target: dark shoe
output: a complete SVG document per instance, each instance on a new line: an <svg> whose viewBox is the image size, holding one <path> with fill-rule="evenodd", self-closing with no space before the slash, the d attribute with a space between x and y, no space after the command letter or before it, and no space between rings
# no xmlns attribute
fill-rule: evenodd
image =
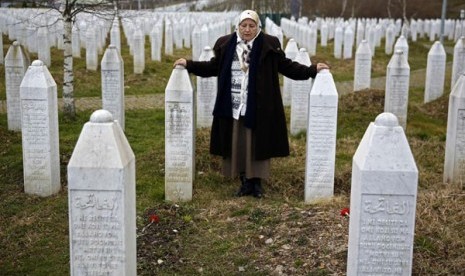
<svg viewBox="0 0 465 276"><path fill-rule="evenodd" d="M261 183L261 179L259 178L253 178L252 180L253 186L253 190L252 195L257 198L262 198L264 193Z"/></svg>
<svg viewBox="0 0 465 276"><path fill-rule="evenodd" d="M247 196L248 195L252 195L252 194L254 190L254 184L250 181L246 179L244 175L241 175L240 178L241 182L241 186L237 193L236 194L237 197Z"/></svg>

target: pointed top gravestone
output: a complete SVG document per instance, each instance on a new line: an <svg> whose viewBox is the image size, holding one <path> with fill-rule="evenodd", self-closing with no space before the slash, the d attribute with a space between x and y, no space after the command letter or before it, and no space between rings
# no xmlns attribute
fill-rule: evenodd
<svg viewBox="0 0 465 276"><path fill-rule="evenodd" d="M408 61L409 48L407 40L404 36L401 35L397 40L394 46L394 51L400 50L404 53L403 54L407 61Z"/></svg>
<svg viewBox="0 0 465 276"><path fill-rule="evenodd" d="M136 214L135 191L136 179L135 156L122 130L117 122L113 120L111 113L105 110L97 110L91 116L89 121L84 125L68 164L68 195L70 255L70 275L136 275L137 266L136 261Z"/></svg>
<svg viewBox="0 0 465 276"><path fill-rule="evenodd" d="M196 110L197 108L197 120L196 127L199 128L206 127L210 127L212 123L213 117L212 115L216 97L217 89L217 77L208 77L210 78L197 77L197 91L196 95L197 103ZM200 56L199 61L210 61L214 57L214 53L212 49L207 45L202 52Z"/></svg>
<svg viewBox="0 0 465 276"><path fill-rule="evenodd" d="M426 73L425 83L424 102L426 103L434 100L442 96L444 89L444 85L446 65L446 53L442 44L437 40L432 46L428 54Z"/></svg>
<svg viewBox="0 0 465 276"><path fill-rule="evenodd" d="M401 126L405 129L407 124L407 117L408 101L409 91L410 69L409 65L404 54L401 50L396 50L387 67L386 77L385 100L384 111L392 113L397 117Z"/></svg>
<svg viewBox="0 0 465 276"><path fill-rule="evenodd" d="M465 73L464 71L457 81L449 97L449 101L447 125L446 146L445 153L444 176L444 183L465 183Z"/></svg>
<svg viewBox="0 0 465 276"><path fill-rule="evenodd" d="M195 169L194 132L195 134L194 121L193 90L187 70L181 66L176 66L173 70L165 90L165 199L169 201L187 201L192 200L194 173Z"/></svg>
<svg viewBox="0 0 465 276"><path fill-rule="evenodd" d="M310 95L307 134L307 144L305 186L305 202L310 202L317 199L327 198L333 196L334 192L334 178L336 146L337 115L338 107L338 93L332 75L329 70L322 70L316 75Z"/></svg>
<svg viewBox="0 0 465 276"><path fill-rule="evenodd" d="M405 134L395 115L391 113L382 113L376 117L375 122L370 123L353 157L350 206L349 245L347 267L347 275L411 275L413 251L415 216L418 180L418 170Z"/></svg>
<svg viewBox="0 0 465 276"><path fill-rule="evenodd" d="M112 45L109 45L105 52L101 62L102 103L102 108L112 113L114 119L117 120L123 130L125 129L124 88L124 62L116 46Z"/></svg>
<svg viewBox="0 0 465 276"><path fill-rule="evenodd" d="M21 120L20 97L20 85L24 75L29 65L29 58L23 47L15 40L9 48L5 58L5 81L6 89L7 111L7 115L8 129L14 131L21 131Z"/></svg>
<svg viewBox="0 0 465 276"><path fill-rule="evenodd" d="M366 40L362 40L356 52L355 62L354 79L354 91L358 91L364 89L370 88L371 84L371 70L372 56L369 44Z"/></svg>
<svg viewBox="0 0 465 276"><path fill-rule="evenodd" d="M23 170L24 172L24 187L25 193L43 196L49 196L55 194L61 189L60 176L59 145L58 120L57 87L55 82L44 63L39 60L35 60L29 67L21 83L20 90L20 94L22 125Z"/></svg>
<svg viewBox="0 0 465 276"><path fill-rule="evenodd" d="M1 28L0 31L0 64L4 64L4 59L3 44L3 34Z"/></svg>
<svg viewBox="0 0 465 276"><path fill-rule="evenodd" d="M283 77L283 104L286 106L290 106L291 102L291 90L292 80L286 77ZM292 60L294 60L296 56L299 51L297 44L295 40L291 38L288 42L285 49L285 53L286 57Z"/></svg>
<svg viewBox="0 0 465 276"><path fill-rule="evenodd" d="M291 98L290 133L295 136L301 132L306 131L308 118L309 106L308 104L310 92L312 88L313 79L304 80L292 81L291 88ZM305 48L301 48L296 56L295 61L299 63L307 66L311 66L311 61L307 51Z"/></svg>
<svg viewBox="0 0 465 276"><path fill-rule="evenodd" d="M460 76L465 70L465 36L461 36L457 41L454 47L453 63L452 68L451 85L451 89L453 89L457 80L458 80Z"/></svg>

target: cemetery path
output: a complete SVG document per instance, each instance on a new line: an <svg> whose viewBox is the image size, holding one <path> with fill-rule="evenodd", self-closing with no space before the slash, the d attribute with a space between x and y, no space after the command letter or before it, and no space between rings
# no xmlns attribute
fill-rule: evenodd
<svg viewBox="0 0 465 276"><path fill-rule="evenodd" d="M164 108L164 94L160 93L156 94L134 95L125 95L125 104L126 110L143 109L147 109ZM101 108L102 102L100 97L85 97L81 98L76 98L76 103L75 101L77 111L90 110L96 110ZM411 71L410 78L410 87L423 87L425 82L426 68ZM339 95L342 95L353 92L353 80L350 81L336 82L336 85ZM384 90L385 86L386 76L371 79L371 88L376 89ZM6 113L7 109L6 99L5 100L0 101L0 113ZM61 98L59 98L58 103L60 110L62 109L63 103ZM448 62L446 67L449 71L452 63Z"/></svg>

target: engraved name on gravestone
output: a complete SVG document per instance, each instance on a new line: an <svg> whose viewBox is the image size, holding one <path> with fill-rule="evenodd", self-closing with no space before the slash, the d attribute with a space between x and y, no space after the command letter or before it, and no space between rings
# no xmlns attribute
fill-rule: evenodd
<svg viewBox="0 0 465 276"><path fill-rule="evenodd" d="M68 198L70 242L70 275L136 275L136 225L135 190L135 156L121 128L113 119L111 113L105 110L98 110L93 113L83 128L68 165Z"/></svg>
<svg viewBox="0 0 465 276"><path fill-rule="evenodd" d="M396 50L387 67L386 77L385 100L384 111L392 113L397 117L400 125L405 129L407 124L407 116L408 102L409 90L410 68L408 63L402 51Z"/></svg>
<svg viewBox="0 0 465 276"><path fill-rule="evenodd" d="M309 98L312 87L313 80L311 79L306 80L292 81L291 103L290 128L290 134L295 135L307 130L307 126L309 107ZM304 65L310 66L311 64L310 58L305 48L301 48L297 54L295 60L297 62Z"/></svg>
<svg viewBox="0 0 465 276"><path fill-rule="evenodd" d="M331 73L327 70L321 70L315 78L312 90L310 96L310 103L307 133L307 145L305 187L305 202L310 202L316 199L329 197L333 196L334 186L334 171L335 165L336 143L338 97L337 90Z"/></svg>
<svg viewBox="0 0 465 276"><path fill-rule="evenodd" d="M194 156L194 125L193 90L187 70L180 66L176 66L173 70L167 85L165 92L165 199L171 201L188 201L192 199L194 173L195 169Z"/></svg>
<svg viewBox="0 0 465 276"><path fill-rule="evenodd" d="M112 113L114 119L117 120L123 130L125 129L124 88L124 62L115 45L109 45L103 56L101 64L102 86L102 108Z"/></svg>
<svg viewBox="0 0 465 276"><path fill-rule="evenodd" d="M42 196L49 196L58 192L61 188L60 177L59 144L58 121L57 87L55 81L42 61L36 59L28 69L20 86L20 93L22 124L22 141L23 157L24 189L25 193Z"/></svg>
<svg viewBox="0 0 465 276"><path fill-rule="evenodd" d="M415 216L418 179L418 171L406 137L395 116L391 113L383 113L378 115L374 123L370 123L353 158L350 207L349 244L347 267L347 275L411 275L412 266Z"/></svg>
<svg viewBox="0 0 465 276"><path fill-rule="evenodd" d="M213 119L212 113L215 102L217 89L217 77L211 77L207 78L197 77L197 107L196 105L197 113L197 128L210 127L212 123ZM209 46L206 46L203 51L198 61L208 61L215 56L212 50Z"/></svg>
<svg viewBox="0 0 465 276"><path fill-rule="evenodd" d="M449 97L448 117L445 154L444 175L444 183L464 183L465 179L465 73L462 73Z"/></svg>

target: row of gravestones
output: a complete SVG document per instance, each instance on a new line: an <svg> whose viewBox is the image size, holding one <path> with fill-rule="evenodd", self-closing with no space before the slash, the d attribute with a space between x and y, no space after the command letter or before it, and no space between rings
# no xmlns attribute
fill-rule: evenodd
<svg viewBox="0 0 465 276"><path fill-rule="evenodd" d="M316 21L300 20L296 21L285 18L281 18L281 27L284 33L288 37L293 37L297 43L308 50L311 56L316 55L317 38L318 30L320 34L320 42L322 47L326 47L329 39L334 39L334 58L339 58L348 59L352 58L353 47L357 48L362 40L368 40L373 57L375 53L375 48L381 46L381 39L385 37L385 53L390 56L393 52L393 47L395 36L403 35L407 39L411 38L415 42L418 36L423 37L426 32L429 36L431 41L434 41L439 35L440 20L412 20L403 25L401 20L386 19L376 20L352 19L345 21L340 18L336 19L332 18L323 19L318 17ZM465 32L465 24L458 20L449 19L445 21L445 28L444 35L450 40L457 41Z"/></svg>
<svg viewBox="0 0 465 276"><path fill-rule="evenodd" d="M160 13L148 12L120 11L120 15L123 29L126 36L130 52L134 59L134 74L142 74L145 68L145 37L149 35L151 46L151 60L160 60L164 40L164 52L169 55L173 54L173 45L177 48L193 48L193 59L197 61L204 46L213 46L215 38L230 32L231 23L238 12L224 13L203 13ZM38 54L39 59L43 60L48 67L51 63L50 48L57 47L63 50L63 25L59 18L60 14L53 10L47 11L39 9L23 9L12 12L8 9L0 9L0 30L9 35L9 40L16 40L30 52ZM103 53L106 37L110 33L110 43L120 51L121 45L120 23L117 18L110 20L106 20L87 14L78 14L72 29L72 55L77 58L81 57L81 48L86 49L86 69L92 71L98 70L98 55ZM51 19L60 22L49 27L36 27L39 26L47 26ZM34 18L34 20L26 21L22 18Z"/></svg>
<svg viewBox="0 0 465 276"><path fill-rule="evenodd" d="M111 273L122 270L127 274L133 274L136 268L135 183L135 157L119 124L113 120L112 114L104 109L93 113L89 122L85 124L68 165L69 212L70 224L70 253L72 274L79 274L84 271L96 273ZM351 201L351 217L349 229L348 275L356 275L362 273L382 273L410 274L412 266L413 242L418 175L418 171L402 127L393 113L383 113L376 118L375 122L370 124L353 158ZM167 200L178 201L192 199L194 129L193 124L193 91L187 71L181 68L175 68L167 85L165 102L166 164L165 187ZM329 71L323 71L316 77L313 90L315 98L310 98L312 108L317 106L316 116L310 115L309 124L311 131L330 132L323 126L331 122L326 110L337 109L337 94ZM39 90L28 84L28 78L34 74L34 81L40 76L49 83L53 80L42 62L36 60L29 69L21 86L33 101L41 100L40 94L46 94L49 89ZM463 109L465 89L465 76L461 76L458 86L462 91L452 91L451 104ZM319 175L317 182L326 175L321 163L330 162L317 158L306 162L317 169L306 175ZM310 138L308 147L312 142L317 142L312 154L319 156L319 150L328 146L318 139L327 140L328 136ZM35 103L29 107L36 112L47 108L45 100L43 105ZM56 84L55 91L48 100L56 96ZM463 113L456 120L463 120ZM28 98L23 102L28 105ZM323 188L316 185L316 190Z"/></svg>
<svg viewBox="0 0 465 276"><path fill-rule="evenodd" d="M84 128L69 164L68 176L71 240L71 263L73 271L92 270L105 272L116 270L132 271L135 266L135 195L135 161L120 124L114 122L114 116L109 111L98 111L92 115L90 121ZM416 192L418 173L405 137L395 115L388 113L380 116L370 125L354 157L351 203L352 215L350 230L348 267L350 272L371 272L410 271L411 263ZM52 194L59 190L58 124L57 113L56 84L42 61L35 61L28 69L20 86L20 97L25 183L25 191L40 194ZM194 163L193 90L186 70L174 69L166 88L165 109L166 156L165 183L166 199L174 201L190 200L192 196L192 184L194 177ZM331 74L323 70L316 79L311 92L308 119L308 134L305 194L307 201L332 195L332 180L334 176L334 166L337 108L337 93ZM451 182L461 178L463 173L462 136L464 99L465 77L461 76L451 95L446 150L445 180ZM113 55L112 62L119 65L109 69L116 72L121 65L116 47L108 47ZM406 62L400 53L394 56L394 64ZM107 79L117 79L121 72ZM21 47L16 43L15 48L21 53ZM105 78L102 73L102 87ZM393 171L393 167L402 171Z"/></svg>
<svg viewBox="0 0 465 276"><path fill-rule="evenodd" d="M316 52L317 32L320 30L321 46L326 47L328 39L334 39L334 57L348 59L352 58L353 46L357 48L363 39L368 41L373 56L375 52L375 47L380 46L381 40L385 36L385 54L392 55L394 39L401 32L405 38L400 37L396 44L407 44L404 40L411 37L414 42L418 36L429 35L430 39L434 39L438 33L439 20L412 20L402 25L402 20L384 19L377 20L371 19L352 19L345 21L340 18L318 19L313 22L300 18L297 22L285 18L281 20L282 29L267 18L265 22L268 32L282 39L284 31L288 37L292 37L313 56ZM193 53L192 58L197 61L204 46L212 47L215 38L223 34L228 33L236 13L224 14L209 14L208 18L218 19L216 23L206 23L202 13L185 13L181 14L126 11L121 11L122 26L130 48L130 52L134 57L134 73L139 74L143 72L145 67L144 44L146 35L150 36L152 60L161 60L161 48L164 34L164 52L169 55L173 53L173 43L176 48L192 47ZM15 11L17 17L1 15L7 9L0 9L0 29L3 24L12 39L16 39L30 51L34 52L39 48L39 58L49 66L50 62L50 41L60 41L59 32L63 27L54 25L54 31L49 33L48 28L42 27L29 34L27 30L34 29L34 24L46 22L45 17L49 14L39 10L26 10L21 13ZM86 47L86 61L88 70L96 70L98 66L98 54L102 54L106 36L110 30L111 43L120 49L119 23L115 19L111 25L106 20L99 20L89 15L83 15L78 17L73 28L73 57L80 57L80 46ZM465 26L460 21L448 19L445 23L445 33L449 39L457 40ZM27 26L16 18L24 18L35 14L34 21ZM56 12L48 17L55 18L59 16ZM48 34L52 39L47 43L45 38ZM26 32L29 39L22 41ZM8 32L14 26L13 31Z"/></svg>
<svg viewBox="0 0 465 276"><path fill-rule="evenodd" d="M409 47L404 37L400 36L395 47L395 53L392 57L387 67L386 78L386 90L385 105L386 111L391 112L397 116L401 124L405 130L406 124L409 88L410 68L408 62L408 51ZM290 130L291 134L295 135L307 129L307 121L309 109L308 104L308 98L312 89L312 80L300 81L294 81L284 77L283 82L283 104L291 107L291 119ZM432 46L428 54L425 84L424 102L426 103L438 98L443 95L446 67L446 54L444 48L440 42L435 42ZM366 40L362 40L357 50L355 59L354 80L354 91L357 91L370 88L371 80L371 70L372 56L370 48ZM465 70L465 37L461 37L456 43L454 50L452 69L451 87L453 88L459 77ZM305 48L298 49L297 43L291 38L286 46L285 51L286 56L291 59L307 66L311 64L309 54Z"/></svg>
<svg viewBox="0 0 465 276"><path fill-rule="evenodd" d="M337 103L335 104L336 112L318 112L318 107L309 106L312 86L312 80L294 82L292 86L292 93L293 103L291 107L291 123L290 132L294 135L304 131L309 131L309 140L318 138L325 143L333 139L323 136L328 133L322 129L310 132L307 128L313 115L327 113L326 119L320 125L326 126L329 133L336 129L332 124L337 116ZM102 95L103 107L111 112L124 130L124 81L123 62L115 46L110 46L107 50L102 61ZM397 116L402 127L406 127L409 76L410 72L408 64L402 52L398 51L392 58L388 66L387 71L385 106L385 111L391 112ZM19 85L28 62L27 56L19 45L15 41L7 55L6 72L8 124L10 130L21 130L19 91ZM211 124L211 109L213 105L216 82L215 78L198 78L197 107L197 126L203 127ZM310 60L307 52L302 48L294 60L300 63L310 66ZM332 187L332 169L320 170L329 172L326 186ZM212 50L206 47L204 60L209 60L213 55ZM330 152L331 142L329 147L319 146L321 152ZM333 160L333 154L329 154L328 160ZM329 169L334 161L328 163ZM318 133L319 137L315 137L314 133ZM316 153L310 156L317 156Z"/></svg>

